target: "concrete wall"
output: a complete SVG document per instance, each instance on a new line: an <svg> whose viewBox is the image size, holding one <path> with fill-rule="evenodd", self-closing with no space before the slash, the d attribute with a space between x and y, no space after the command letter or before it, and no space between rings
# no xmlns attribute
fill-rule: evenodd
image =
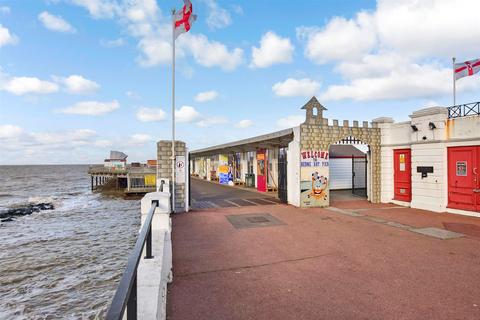
<svg viewBox="0 0 480 320"><path fill-rule="evenodd" d="M173 280L172 263L171 222L170 214L171 212L170 203L170 196L169 192L155 192L146 194L141 201L141 222L143 226L151 206L153 200L159 201L159 206L154 213L152 223L152 252L153 258L147 259L142 258L146 255L145 247L138 267L137 276L137 315L138 319L153 319L162 320L166 319L166 314L167 284Z"/></svg>
<svg viewBox="0 0 480 320"><path fill-rule="evenodd" d="M407 122L395 123L389 118L381 118L378 125L381 130L382 178L382 193L381 198L382 202L392 202L417 208L441 212L447 211L448 197L448 147L472 145L480 145L480 116L474 116L452 119L448 119L447 109L442 107L433 107L419 110L410 115L411 120ZM404 203L393 200L393 185L394 181L393 158L393 150L410 148L412 156L412 202ZM435 173L429 173L426 178L421 179L421 173L417 173L417 166L433 166ZM429 129L429 122L435 123L436 129ZM415 125L419 131L413 131L411 125Z"/></svg>

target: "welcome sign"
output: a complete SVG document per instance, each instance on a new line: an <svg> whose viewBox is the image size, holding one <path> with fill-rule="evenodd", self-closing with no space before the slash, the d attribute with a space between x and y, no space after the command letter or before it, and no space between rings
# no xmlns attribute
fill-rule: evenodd
<svg viewBox="0 0 480 320"><path fill-rule="evenodd" d="M301 180L300 184L301 186L300 203L302 207L324 207L329 205L329 191L328 187L329 171L329 152L322 150L302 150L300 153L300 172Z"/></svg>

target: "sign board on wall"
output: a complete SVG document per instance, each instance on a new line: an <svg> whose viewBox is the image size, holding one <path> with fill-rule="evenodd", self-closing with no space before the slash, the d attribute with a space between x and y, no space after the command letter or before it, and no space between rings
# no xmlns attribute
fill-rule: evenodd
<svg viewBox="0 0 480 320"><path fill-rule="evenodd" d="M399 171L406 171L405 156L405 154L401 153L403 154L399 154Z"/></svg>
<svg viewBox="0 0 480 320"><path fill-rule="evenodd" d="M329 155L328 151L316 150L302 150L300 154L300 201L301 207L321 207L328 206L329 202L329 191L328 187L329 171Z"/></svg>
<svg viewBox="0 0 480 320"><path fill-rule="evenodd" d="M186 169L185 156L176 156L176 170L175 174L176 178L176 183L181 184L185 183L186 179Z"/></svg>

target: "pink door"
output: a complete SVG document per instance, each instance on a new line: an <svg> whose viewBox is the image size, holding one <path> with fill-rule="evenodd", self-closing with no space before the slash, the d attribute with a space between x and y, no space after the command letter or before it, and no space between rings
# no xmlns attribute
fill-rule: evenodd
<svg viewBox="0 0 480 320"><path fill-rule="evenodd" d="M258 150L257 151L257 190L262 192L266 192L267 190L267 169L266 150L264 149L260 149Z"/></svg>

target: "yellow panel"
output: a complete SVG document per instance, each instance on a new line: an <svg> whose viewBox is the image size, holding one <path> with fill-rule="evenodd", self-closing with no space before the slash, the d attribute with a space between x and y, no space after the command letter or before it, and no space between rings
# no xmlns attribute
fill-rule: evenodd
<svg viewBox="0 0 480 320"><path fill-rule="evenodd" d="M156 175L145 175L144 178L144 184L147 186L155 186L156 184Z"/></svg>

